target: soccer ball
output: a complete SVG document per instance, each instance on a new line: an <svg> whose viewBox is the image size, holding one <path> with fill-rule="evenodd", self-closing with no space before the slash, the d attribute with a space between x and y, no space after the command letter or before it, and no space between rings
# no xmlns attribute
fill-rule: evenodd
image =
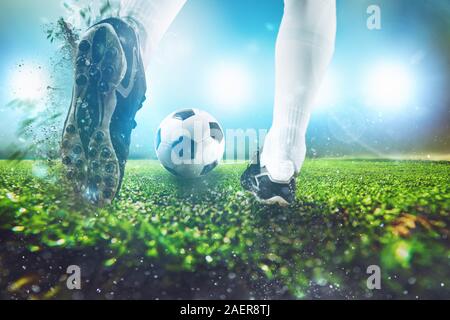
<svg viewBox="0 0 450 320"><path fill-rule="evenodd" d="M214 169L219 163L223 156L225 148L225 142L223 130L217 120L208 113L197 109L185 109L173 113L163 120L157 132L155 144L157 156L163 166L175 176L187 178L194 178L206 175Z"/></svg>

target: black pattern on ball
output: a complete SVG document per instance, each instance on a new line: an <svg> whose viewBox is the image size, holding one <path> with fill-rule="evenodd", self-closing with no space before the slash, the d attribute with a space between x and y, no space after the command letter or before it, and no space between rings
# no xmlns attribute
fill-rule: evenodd
<svg viewBox="0 0 450 320"><path fill-rule="evenodd" d="M157 133L156 140L156 149L158 149L161 143L161 129L159 129Z"/></svg>
<svg viewBox="0 0 450 320"><path fill-rule="evenodd" d="M194 111L190 109L188 109L175 113L173 117L176 119L184 121L191 117L195 115L195 113Z"/></svg>
<svg viewBox="0 0 450 320"><path fill-rule="evenodd" d="M202 171L201 175L205 175L209 173L217 167L218 163L218 161L216 161L211 164L205 166Z"/></svg>
<svg viewBox="0 0 450 320"><path fill-rule="evenodd" d="M223 131L222 130L219 124L215 122L211 122L209 125L210 129L210 136L214 139L220 143L223 141L224 137Z"/></svg>

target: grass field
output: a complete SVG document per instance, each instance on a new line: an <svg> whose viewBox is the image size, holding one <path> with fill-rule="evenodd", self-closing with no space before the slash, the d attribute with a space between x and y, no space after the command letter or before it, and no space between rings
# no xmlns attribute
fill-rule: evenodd
<svg viewBox="0 0 450 320"><path fill-rule="evenodd" d="M240 189L239 179L245 165L223 165L203 180L179 182L155 162L130 161L120 199L111 206L100 210L85 205L71 195L70 189L59 178L59 165L44 166L45 162L0 162L0 298L72 299L89 298L106 299L139 298L266 298L270 299L299 298L411 298L450 298L450 243L449 239L450 187L450 162L350 160L308 160L298 180L298 201L291 208L276 208L260 205ZM65 285L65 272L68 265L81 266L83 283L81 291L69 291ZM382 268L382 290L367 290L367 266L376 264Z"/></svg>

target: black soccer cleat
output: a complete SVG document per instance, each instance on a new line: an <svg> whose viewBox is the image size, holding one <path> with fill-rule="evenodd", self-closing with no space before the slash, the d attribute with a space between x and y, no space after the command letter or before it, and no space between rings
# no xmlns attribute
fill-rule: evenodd
<svg viewBox="0 0 450 320"><path fill-rule="evenodd" d="M294 202L296 188L295 179L293 176L289 182L284 183L274 182L271 178L269 173L266 168L260 166L259 153L258 153L255 160L251 163L241 177L241 184L244 189L250 192L261 202L265 204L272 205L288 206Z"/></svg>
<svg viewBox="0 0 450 320"><path fill-rule="evenodd" d="M67 178L73 183L75 190L91 203L98 205L109 204L119 192L122 182L129 151L131 132L136 127L135 116L145 100L146 86L144 67L141 58L139 40L134 30L129 24L118 18L109 18L89 28L79 43L76 55L75 80L71 104L64 127L61 148L62 161L66 169Z"/></svg>

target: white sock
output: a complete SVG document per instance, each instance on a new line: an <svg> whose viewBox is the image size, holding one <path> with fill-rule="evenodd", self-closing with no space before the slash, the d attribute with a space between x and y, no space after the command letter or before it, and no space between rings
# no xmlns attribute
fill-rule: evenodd
<svg viewBox="0 0 450 320"><path fill-rule="evenodd" d="M332 57L334 49L336 30L336 5L335 0L285 0L285 8L276 46L276 82L273 124L266 138L261 158L261 165L266 167L272 179L281 182L288 181L294 174L299 172L303 164L306 154L305 137L312 109L316 95Z"/></svg>
<svg viewBox="0 0 450 320"><path fill-rule="evenodd" d="M160 42L173 21L186 2L186 0L121 0L121 5L120 16L124 18L130 19L136 23L138 28L142 46L143 59L146 67L148 65L151 55Z"/></svg>

